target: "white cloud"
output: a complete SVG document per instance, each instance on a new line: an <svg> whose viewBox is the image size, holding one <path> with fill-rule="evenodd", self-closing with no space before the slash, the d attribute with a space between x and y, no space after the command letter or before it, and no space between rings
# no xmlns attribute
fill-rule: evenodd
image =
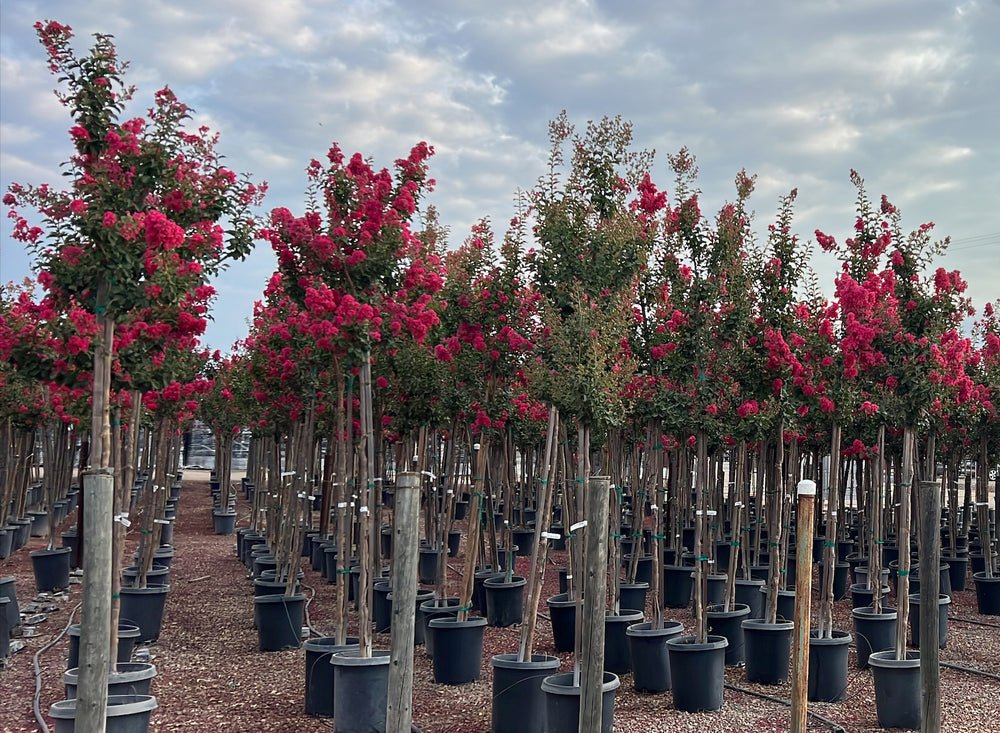
<svg viewBox="0 0 1000 733"><path fill-rule="evenodd" d="M741 167L760 174L752 204L762 225L772 219L778 197L798 186L796 229L807 239L817 227L840 237L851 227L854 196L847 171L858 168L875 196L883 192L903 205L907 226L931 219L956 238L999 231L996 120L1000 115L1000 52L995 43L995 2L909 3L892 0L837 0L792 4L770 1L725 4L725 12L696 0L679 0L667 9L649 0L622 3L611 0L514 0L486 5L455 0L222 0L213 3L171 0L145 2L46 0L45 14L75 27L81 50L94 30L115 33L122 56L133 60L129 78L140 86L135 110L145 110L154 90L168 84L221 134L220 148L231 167L270 181L268 205L302 210L306 162L323 156L331 140L389 166L421 138L437 148L430 168L439 185L427 201L436 205L456 245L479 217L489 216L501 231L512 212L515 189L531 187L544 170L548 121L565 108L576 125L618 113L635 122L636 146L657 148L656 182L670 190L664 155L686 145L698 156L706 209L732 197L732 177ZM0 179L59 182L58 162L68 154L67 113L50 94L54 83L30 26L39 11L37 0L5 0L0 7L3 48L0 58ZM225 347L239 336L252 292L259 292L274 265L272 253L263 248L224 276L210 340ZM989 260L968 273L973 293L995 290L1000 272ZM958 250L952 268L972 259Z"/></svg>

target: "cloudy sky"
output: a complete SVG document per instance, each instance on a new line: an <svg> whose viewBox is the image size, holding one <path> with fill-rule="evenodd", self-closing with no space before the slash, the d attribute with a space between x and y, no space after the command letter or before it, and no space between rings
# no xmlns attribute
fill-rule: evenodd
<svg viewBox="0 0 1000 733"><path fill-rule="evenodd" d="M54 85L31 27L36 20L55 19L74 28L81 54L95 31L114 34L122 57L132 61L129 79L138 86L135 113L148 107L154 91L168 83L197 113L197 121L217 129L230 167L270 182L267 209L281 205L302 212L305 164L324 155L332 140L387 167L421 139L437 148L430 167L439 184L430 198L457 246L478 218L488 215L502 232L513 211L514 192L531 187L544 170L548 124L563 108L581 129L589 119L618 114L633 121L637 146L656 149L655 181L670 188L665 156L687 145L697 157L706 212L733 196L733 177L742 167L760 176L753 203L760 230L773 218L779 196L798 187L795 230L809 240L817 227L842 239L853 226L854 191L847 176L853 167L863 175L873 198L885 192L902 210L907 231L929 220L954 243L942 266L963 271L976 305L1000 297L1000 43L1000 0L672 0L493 0L143 0L3 0L0 12L0 184L59 182L59 163L69 155L68 115L52 95ZM246 333L246 320L274 265L269 248L259 250L216 282L220 293L206 342L224 350ZM32 264L0 223L0 282L23 278ZM820 258L815 264L825 285L832 282L833 263Z"/></svg>

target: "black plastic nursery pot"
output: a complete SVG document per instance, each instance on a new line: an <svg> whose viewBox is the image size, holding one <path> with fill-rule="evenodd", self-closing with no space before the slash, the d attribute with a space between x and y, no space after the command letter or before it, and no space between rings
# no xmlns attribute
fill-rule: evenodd
<svg viewBox="0 0 1000 733"><path fill-rule="evenodd" d="M960 592L966 590L969 565L969 558L967 554L962 556L942 556L942 561L948 564L949 570L951 588L953 592Z"/></svg>
<svg viewBox="0 0 1000 733"><path fill-rule="evenodd" d="M975 573L973 578L976 589L978 612L983 615L1000 616L1000 576L987 577L985 571Z"/></svg>
<svg viewBox="0 0 1000 733"><path fill-rule="evenodd" d="M443 599L434 599L433 597L419 604L419 610L415 625L422 626L422 636L426 654L430 657L434 657L435 645L434 633L428 622L436 618L456 618L461 600L457 597L451 597Z"/></svg>
<svg viewBox="0 0 1000 733"><path fill-rule="evenodd" d="M788 680L794 623L790 621L781 621L771 624L759 619L747 619L742 622L745 644L745 673L748 681L774 685L781 684Z"/></svg>
<svg viewBox="0 0 1000 733"><path fill-rule="evenodd" d="M518 548L516 552L516 556L530 556L534 538L535 530L532 528L512 528L512 536L514 545Z"/></svg>
<svg viewBox="0 0 1000 733"><path fill-rule="evenodd" d="M419 583L428 585L436 583L438 563L442 550L437 548L423 547L419 549L418 572Z"/></svg>
<svg viewBox="0 0 1000 733"><path fill-rule="evenodd" d="M863 583L855 583L850 588L852 604L852 608L860 608L872 606L874 595L874 588L869 588ZM888 598L890 591L889 585L883 585L882 590L882 598Z"/></svg>
<svg viewBox="0 0 1000 733"><path fill-rule="evenodd" d="M493 672L491 733L543 733L545 729L545 697L541 688L542 680L557 671L561 663L558 657L542 654L533 654L530 661L519 661L518 654L502 654L493 656L490 661Z"/></svg>
<svg viewBox="0 0 1000 733"><path fill-rule="evenodd" d="M304 614L305 596L301 594L289 596L285 595L273 594L254 597L254 619L258 634L258 647L261 652L272 652L299 648L302 643L302 625Z"/></svg>
<svg viewBox="0 0 1000 733"><path fill-rule="evenodd" d="M831 638L819 638L817 631L811 631L809 643L808 700L818 702L838 702L846 697L848 681L848 668L849 646L853 638L849 632L834 630Z"/></svg>
<svg viewBox="0 0 1000 733"><path fill-rule="evenodd" d="M332 717L334 713L334 699L335 693L334 668L331 662L332 655L357 649L358 641L357 637L348 637L345 644L338 644L336 637L320 637L306 640L304 644L305 652L305 714L321 717Z"/></svg>
<svg viewBox="0 0 1000 733"><path fill-rule="evenodd" d="M383 650L373 651L372 657L360 657L355 649L331 655L330 662L334 668L334 729L335 733L369 733L386 730L386 711L390 658L390 652Z"/></svg>
<svg viewBox="0 0 1000 733"><path fill-rule="evenodd" d="M482 664L483 635L488 620L482 617L470 616L464 621L460 621L456 618L444 617L432 618L428 623L428 628L434 640L433 668L435 683L454 685L478 681Z"/></svg>
<svg viewBox="0 0 1000 733"><path fill-rule="evenodd" d="M8 619L6 612L6 607L11 602L6 596L0 596L0 661L5 661L9 655L10 632Z"/></svg>
<svg viewBox="0 0 1000 733"><path fill-rule="evenodd" d="M235 511L217 509L213 511L213 525L214 533L218 535L225 535L232 534L235 530L235 525L237 516Z"/></svg>
<svg viewBox="0 0 1000 733"><path fill-rule="evenodd" d="M883 607L880 613L875 613L872 606L852 609L853 629L857 642L856 664L859 669L866 669L869 665L869 657L874 652L892 650L895 645L895 630L898 614L895 608Z"/></svg>
<svg viewBox="0 0 1000 733"><path fill-rule="evenodd" d="M728 643L725 649L725 666L737 666L745 662L745 639L742 624L750 615L750 609L748 605L736 603L731 605L730 611L725 611L723 604L711 605L707 606L707 615L709 630L712 634L726 638Z"/></svg>
<svg viewBox="0 0 1000 733"><path fill-rule="evenodd" d="M841 600L847 597L847 593L849 584L850 568L849 563L845 562L837 562L834 566L833 588L834 600ZM825 563L819 562L821 587L825 587L827 569Z"/></svg>
<svg viewBox="0 0 1000 733"><path fill-rule="evenodd" d="M687 608L691 602L691 596L693 585L693 579L690 566L682 565L663 565L663 573L664 605L669 608Z"/></svg>
<svg viewBox="0 0 1000 733"><path fill-rule="evenodd" d="M667 644L670 662L673 700L675 709L687 712L710 711L718 710L722 708L725 677L725 649L729 642L724 637L709 635L705 643L697 643L694 636L674 637Z"/></svg>
<svg viewBox="0 0 1000 733"><path fill-rule="evenodd" d="M646 606L646 600L649 589L649 583L645 582L627 583L622 582L619 587L620 608L624 608L645 610Z"/></svg>
<svg viewBox="0 0 1000 733"><path fill-rule="evenodd" d="M501 577L505 577L505 573L499 572L491 568L477 570L474 575L473 593L472 597L471 610L482 615L487 613L486 597L484 584L486 579Z"/></svg>
<svg viewBox="0 0 1000 733"><path fill-rule="evenodd" d="M750 610L749 614L747 618L753 619L762 618L764 610L764 596L760 591L764 586L766 581L759 579L738 579L735 580L734 591L734 602L747 605Z"/></svg>
<svg viewBox="0 0 1000 733"><path fill-rule="evenodd" d="M120 591L120 617L129 619L139 627L140 633L135 643L155 642L159 637L170 585L141 588L134 588L122 587Z"/></svg>
<svg viewBox="0 0 1000 733"><path fill-rule="evenodd" d="M909 594L910 609L909 620L910 634L912 646L919 648L920 644L920 619L921 611L920 594ZM951 603L951 597L944 593L940 593L938 599L938 646L942 649L946 647L948 630L948 608Z"/></svg>
<svg viewBox="0 0 1000 733"><path fill-rule="evenodd" d="M170 568L154 563L152 567L147 571L146 580L146 586L162 586L169 585L170 579ZM122 570L123 585L131 587L137 586L141 571L138 566L130 566Z"/></svg>
<svg viewBox="0 0 1000 733"><path fill-rule="evenodd" d="M631 662L626 633L629 626L643 621L643 610L620 608L618 615L611 611L606 611L605 618L604 663L604 671L620 675L631 671Z"/></svg>
<svg viewBox="0 0 1000 733"><path fill-rule="evenodd" d="M895 650L872 652L868 661L873 670L876 710L879 727L888 728L921 729L920 665L918 652L914 651L906 652L905 659L899 660L895 659Z"/></svg>
<svg viewBox="0 0 1000 733"><path fill-rule="evenodd" d="M106 733L143 733L148 730L152 712L158 707L156 699L153 695L130 694L128 695L110 695L107 700L106 723ZM55 702L49 709L49 716L55 721L53 733L72 733L75 729L76 699Z"/></svg>
<svg viewBox="0 0 1000 733"><path fill-rule="evenodd" d="M389 599L392 589L390 580L382 580L374 584L373 589L373 606L372 613L375 633L385 633L391 631L392 611L392 603Z"/></svg>
<svg viewBox="0 0 1000 733"><path fill-rule="evenodd" d="M116 661L120 663L130 662L135 645L140 635L139 626L129 620L121 619L118 625L118 640ZM67 669L78 667L79 663L80 624L73 624L68 628L69 644L67 663Z"/></svg>
<svg viewBox="0 0 1000 733"><path fill-rule="evenodd" d="M574 672L566 672L552 675L543 679L541 687L545 698L546 733L577 733L579 726L579 714L581 690L580 686L574 683ZM620 680L616 674L604 672L602 691L602 716L600 733L611 733L613 725L615 692L620 685Z"/></svg>
<svg viewBox="0 0 1000 733"><path fill-rule="evenodd" d="M0 577L0 597L4 597L8 599L9 603L5 605L3 609L6 615L8 626L8 630L12 631L20 625L20 615L16 592L15 581L15 576Z"/></svg>
<svg viewBox="0 0 1000 733"><path fill-rule="evenodd" d="M555 650L559 652L569 652L574 650L576 621L576 609L577 601L569 599L567 593L561 593L547 598L547 603L553 634Z"/></svg>
<svg viewBox="0 0 1000 733"><path fill-rule="evenodd" d="M659 629L652 628L652 624L648 622L636 623L628 626L625 633L629 649L634 686L637 692L662 693L671 689L672 683L667 642L683 633L683 626L680 622L668 621Z"/></svg>
<svg viewBox="0 0 1000 733"><path fill-rule="evenodd" d="M150 695L152 679L156 676L157 672L155 665L148 663L139 663L127 662L118 664L108 673L108 695ZM79 669L74 667L64 671L63 680L66 698L73 699L77 698L78 675Z"/></svg>
<svg viewBox="0 0 1000 733"><path fill-rule="evenodd" d="M70 570L71 550L69 546L60 548L35 550L29 553L32 563L37 591L42 592L60 590L68 587Z"/></svg>
<svg viewBox="0 0 1000 733"><path fill-rule="evenodd" d="M422 603L433 599L434 595L434 591L430 589L418 589L415 601L414 646L425 644L425 627L421 616L420 607ZM390 592L386 598L387 602L392 606L394 595Z"/></svg>
<svg viewBox="0 0 1000 733"><path fill-rule="evenodd" d="M520 576L512 576L511 581L507 582L505 574L485 579L483 583L486 601L487 621L490 626L503 628L522 623L523 617L523 601L526 579Z"/></svg>

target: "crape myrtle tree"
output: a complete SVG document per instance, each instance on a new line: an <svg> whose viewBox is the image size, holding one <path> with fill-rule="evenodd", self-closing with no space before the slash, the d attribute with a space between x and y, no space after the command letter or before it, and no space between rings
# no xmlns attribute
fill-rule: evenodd
<svg viewBox="0 0 1000 733"><path fill-rule="evenodd" d="M335 401L335 409L343 410L351 398L347 393L348 376L356 369L359 406L357 441L349 446L345 443L353 427L345 420L337 438L341 441L336 484L345 484L348 456L357 455L359 469L354 481L356 518L359 523L360 654L371 656L371 558L376 557L375 534L380 492L375 491L378 479L376 464L372 363L382 337L408 337L421 343L438 320L430 303L443 282L441 258L409 227L420 198L434 183L428 176L427 162L434 149L422 142L412 148L408 157L395 160L394 173L385 168L377 169L358 152L347 159L336 142L330 147L324 164L315 159L308 165L307 214L298 218L285 208L275 209L261 234L277 253L281 285L291 301L312 314L315 323L323 328L322 347L334 361L337 394L346 397ZM347 509L348 501L339 501L338 508Z"/></svg>
<svg viewBox="0 0 1000 733"><path fill-rule="evenodd" d="M578 609L576 671L581 689L581 723L600 719L608 526L608 505L611 499L607 481L590 478L591 435L604 438L609 429L621 427L624 418L623 391L634 370L634 360L627 350L639 273L647 260L650 243L646 222L666 205L649 176L652 152L632 150L632 126L618 117L588 123L583 133L577 133L564 112L550 124L549 172L540 179L532 195L537 246L526 259L542 298L538 306L542 330L538 341L538 396L557 407L562 419L575 421L577 430L575 504L580 508L576 529L585 529L586 566L581 559L572 573L578 583L586 567L588 585ZM568 161L563 156L567 145L571 151ZM581 637L586 640L586 652L581 649Z"/></svg>
<svg viewBox="0 0 1000 733"><path fill-rule="evenodd" d="M950 239L932 240L933 223L924 223L907 236L902 232L900 211L883 195L878 207L868 198L862 177L852 170L851 179L858 192L854 235L839 248L834 238L816 232L822 247L847 253L837 288L867 296L840 300L845 319L844 375L862 371L871 384L872 406L891 425L902 429L901 457L897 482L897 543L900 548L897 587L898 614L894 657L905 660L909 602L911 511L912 483L918 481L920 517L919 563L924 569L921 599L926 608L937 603L937 569L940 562L940 496L935 473L935 435L931 430L935 403L952 392L960 404L972 398L973 383L965 371L971 349L970 340L961 335L961 321L973 312L964 293L966 285L957 272L939 268L929 274L933 261L945 252ZM920 659L922 686L922 715L926 725L936 731L940 724L938 649L933 634L921 635ZM927 434L921 445L917 436L921 429ZM922 444L923 461L918 453Z"/></svg>
<svg viewBox="0 0 1000 733"><path fill-rule="evenodd" d="M1000 415L998 411L1000 388L1000 301L986 304L974 327L974 333L977 349L970 359L970 373L975 381L976 399L970 401L971 420L966 423L970 430L970 448L977 461L975 505L986 578L995 577L998 570L996 560L996 538L990 535L989 486L990 475L994 475L994 507L997 503L997 486L1000 481L1000 470L992 474L1000 464Z"/></svg>
<svg viewBox="0 0 1000 733"><path fill-rule="evenodd" d="M103 720L107 700L104 689L110 654L110 547L112 499L109 399L112 348L116 324L124 322L131 311L151 301L174 303L221 269L227 260L244 258L252 246L254 228L246 212L263 192L222 165L216 149L217 136L203 127L191 133L184 127L191 112L167 87L157 92L146 116L120 121L134 90L123 81L127 64L119 59L111 36L98 33L88 54L79 57L72 48L72 29L53 20L36 24L36 32L46 52L50 70L60 78L57 95L72 117L71 137L73 150L64 167L69 189L13 184L4 198L14 220L14 237L33 250L41 284L59 308L68 309L74 304L94 314L98 335L92 345L93 395L90 434L91 475L84 477L84 530L95 542L83 547L86 568L82 625L86 641L81 648L80 704L77 720ZM41 214L39 224L32 223L22 212L30 208Z"/></svg>
<svg viewBox="0 0 1000 733"><path fill-rule="evenodd" d="M71 484L81 423L88 410L87 399L90 393L90 369L89 348L94 332L94 317L84 309L74 306L67 312L58 309L50 296L35 300L36 288L33 280L28 279L19 286L9 285L0 309L0 359L3 363L10 393L14 398L19 387L24 396L4 414L12 418L11 427L28 428L24 418L31 413L31 430L18 436L19 446L7 464L12 470L8 483L4 484L9 503L4 506L4 520L12 498L17 500L16 512L20 517L24 510L24 493L29 483L28 471L37 448L41 449L46 465L42 480L45 487L45 505L48 511L49 549L53 548L55 540L54 503L66 494ZM41 437L41 445L35 446L36 430Z"/></svg>
<svg viewBox="0 0 1000 733"><path fill-rule="evenodd" d="M660 380L654 402L657 420L682 443L676 459L677 475L672 478L673 491L669 495L669 530L676 540L686 522L693 519L695 567L694 603L696 620L695 639L702 644L707 638L706 598L708 578L715 561L715 541L722 538L721 496L710 468L710 457L735 444L732 436L736 409L743 390L739 379L750 336L754 288L747 265L752 239L747 203L754 186L754 178L741 171L736 177L736 201L723 205L713 222L701 215L695 158L686 148L668 158L675 177L674 205L667 208L662 249L658 252L654 271L659 290L651 327L647 327L651 371ZM733 451L736 464L745 460L743 451ZM741 509L733 493L733 509Z"/></svg>

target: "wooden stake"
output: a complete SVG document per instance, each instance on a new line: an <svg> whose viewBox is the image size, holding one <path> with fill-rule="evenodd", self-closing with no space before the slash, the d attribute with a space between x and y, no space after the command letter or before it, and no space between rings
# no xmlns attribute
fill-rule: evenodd
<svg viewBox="0 0 1000 733"><path fill-rule="evenodd" d="M586 482L587 502L587 523L585 537L585 555L586 559L584 576L582 634L583 644L581 665L579 729L580 733L590 733L601 730L603 694L606 591L607 587L607 556L610 476L593 476Z"/></svg>
<svg viewBox="0 0 1000 733"><path fill-rule="evenodd" d="M919 484L918 496L921 516L919 525L920 539L918 547L920 575L920 642L919 647L921 691L921 733L939 733L941 729L939 651L938 640L940 577L940 495L936 481L924 481Z"/></svg>
<svg viewBox="0 0 1000 733"><path fill-rule="evenodd" d="M792 733L807 733L807 703L809 656L811 574L806 566L803 571L796 573L795 634L793 640L792 699L790 729ZM816 488L815 481L803 480L797 484L798 503L797 522L797 557L805 562L811 555Z"/></svg>
<svg viewBox="0 0 1000 733"><path fill-rule="evenodd" d="M394 537L393 542L394 552L392 586L393 592L392 631L390 643L390 658L388 694L386 716L386 731L409 731L412 723L412 693L414 668L413 649L416 592L418 583L419 516L420 482L419 473L403 472L396 477Z"/></svg>

